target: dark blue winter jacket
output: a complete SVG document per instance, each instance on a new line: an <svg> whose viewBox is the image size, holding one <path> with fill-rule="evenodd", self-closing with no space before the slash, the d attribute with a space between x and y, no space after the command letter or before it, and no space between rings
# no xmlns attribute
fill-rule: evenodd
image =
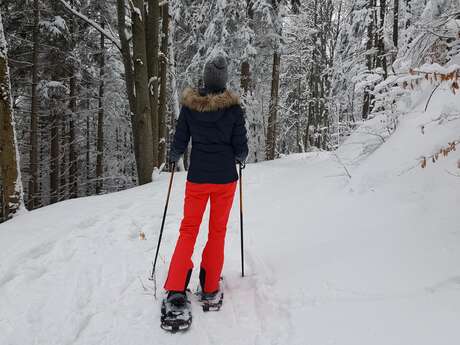
<svg viewBox="0 0 460 345"><path fill-rule="evenodd" d="M187 181L198 183L208 183L221 184L228 183L238 180L236 161L242 162L247 158L248 150L244 113L240 105L240 100L238 96L229 90L223 90L218 93L208 93L187 88L184 92L182 98L182 107L176 127L174 138L170 152L170 161L177 161L187 148L191 136L192 140L192 147Z"/></svg>

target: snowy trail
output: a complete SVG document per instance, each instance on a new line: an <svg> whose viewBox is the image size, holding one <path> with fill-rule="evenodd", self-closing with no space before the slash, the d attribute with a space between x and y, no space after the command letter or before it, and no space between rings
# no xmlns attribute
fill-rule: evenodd
<svg viewBox="0 0 460 345"><path fill-rule="evenodd" d="M115 194L67 201L23 215L0 226L0 344L78 345L177 344L343 344L388 344L449 345L460 341L460 221L460 179L444 172L456 164L457 155L452 155L426 171L407 169L421 153L429 151L427 141L436 144L436 136L420 138L414 133L410 143L401 150L401 141L426 117L408 116L397 133L373 154L352 164L343 157L353 176L350 181L333 153L314 153L293 155L276 161L250 165L244 172L246 277L240 278L240 248L238 202L237 196L229 224L224 273L226 286L224 308L218 313L204 313L193 303L194 322L188 334L170 335L159 328L160 304L162 286L181 220L185 179L185 173L178 173L174 183L158 268L157 278L159 299L154 299L152 282L148 280L160 226L169 175L165 174L155 183ZM208 216L206 212L193 260L197 267L206 236ZM460 124L454 122L450 127L439 129L442 138L459 132ZM199 282L195 271L190 286L193 290ZM146 242L139 239L139 231L146 232Z"/></svg>
<svg viewBox="0 0 460 345"><path fill-rule="evenodd" d="M161 219L164 191L168 176L163 176L161 183L119 193L114 203L112 195L65 202L30 213L2 226L2 253L0 273L0 344L18 344L29 343L31 334L36 344L135 344L153 337L165 343L180 341L159 330L159 301L153 300L153 283L147 280ZM270 342L284 343L288 340L289 314L285 306L276 304L276 273L252 247L259 239L252 228L259 222L258 217L251 216L251 209L274 207L276 212L280 206L267 196L253 197L264 192L265 183L273 184L291 170L281 165L267 176L258 166L247 170L248 177L245 181L248 212L246 224L247 238L247 278L240 278L238 200L236 199L229 226L227 246L226 292L225 305L221 313L203 314L195 304L193 329L189 333L203 344L265 344L269 334ZM176 238L181 216L185 174L179 173L174 185L171 208L168 214L159 265L158 284L159 296L167 267L166 259L170 256ZM207 218L206 213L197 247L195 263L199 263L200 250L205 242ZM138 234L142 229L147 235L147 241L139 241ZM251 177L252 170L260 170L258 177ZM197 276L190 282L193 289L197 284ZM57 215L57 219L48 218L49 211ZM316 161L316 154L304 162ZM292 193L296 187L292 187L282 193ZM329 163L323 158L316 164ZM279 320L275 326L272 322L273 317ZM265 227L264 222L257 227ZM311 180L312 185L319 182Z"/></svg>

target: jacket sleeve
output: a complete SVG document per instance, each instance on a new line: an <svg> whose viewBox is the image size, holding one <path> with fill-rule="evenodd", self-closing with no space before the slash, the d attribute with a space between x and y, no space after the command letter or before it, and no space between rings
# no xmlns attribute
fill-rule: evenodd
<svg viewBox="0 0 460 345"><path fill-rule="evenodd" d="M188 111L186 107L182 107L179 116L176 126L173 142L170 149L169 156L171 162L177 162L184 153L188 145L190 138L190 131L187 120L186 115L187 111Z"/></svg>
<svg viewBox="0 0 460 345"><path fill-rule="evenodd" d="M244 162L248 155L248 146L247 131L245 125L245 119L243 110L241 106L237 106L236 108L236 121L235 121L232 133L232 144L236 160L240 162Z"/></svg>

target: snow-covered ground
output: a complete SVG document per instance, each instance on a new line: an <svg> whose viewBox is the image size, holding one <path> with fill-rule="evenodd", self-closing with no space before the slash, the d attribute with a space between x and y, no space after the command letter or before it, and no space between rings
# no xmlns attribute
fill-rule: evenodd
<svg viewBox="0 0 460 345"><path fill-rule="evenodd" d="M159 230L169 175L164 174L154 183L119 193L64 202L22 215L0 226L0 345L65 345L216 344L220 345L267 344L414 345L451 345L460 343L460 187L459 150L421 170L418 158L435 152L460 136L460 120L430 122L442 113L460 112L460 97L449 96L449 90L440 90L425 114L422 103L402 118L397 131L380 146L373 144L379 137L358 132L350 137L337 154L323 152L293 155L275 161L249 165L244 172L246 277L240 278L239 224L238 201L236 197L229 225L224 273L226 280L225 302L221 312L204 314L195 303L193 325L188 333L172 335L161 330L159 324L161 289L178 231L182 211L185 173L178 173L174 183L157 276L159 298L155 300L153 282L148 280ZM197 266L206 235L207 221L205 217L196 250L195 261ZM195 271L190 286L195 288L199 279ZM146 241L140 240L139 231L146 232ZM425 123L425 135L419 127ZM347 177L343 163L351 176Z"/></svg>

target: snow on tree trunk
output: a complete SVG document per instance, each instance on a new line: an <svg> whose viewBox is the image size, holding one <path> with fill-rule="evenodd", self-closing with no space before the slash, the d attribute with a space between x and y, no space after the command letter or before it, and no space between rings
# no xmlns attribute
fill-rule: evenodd
<svg viewBox="0 0 460 345"><path fill-rule="evenodd" d="M169 29L169 5L167 3L162 5L162 33L161 48L160 71L160 84L159 107L158 115L159 117L159 136L158 159L159 166L160 165L166 162L166 129L167 99L168 55Z"/></svg>
<svg viewBox="0 0 460 345"><path fill-rule="evenodd" d="M6 219L23 207L22 183L19 166L19 156L15 131L15 127L14 116L12 107L11 88L7 57L7 46L3 28L2 17L0 12L0 182L2 186L2 194L0 217Z"/></svg>
<svg viewBox="0 0 460 345"><path fill-rule="evenodd" d="M180 98L177 85L176 57L175 46L171 43L169 46L169 58L171 62L170 73L170 87L172 94L170 98L171 110L171 120L170 129L168 137L169 138L168 147L170 147L173 140L174 134L173 129L175 128L180 112ZM176 168L181 171L185 170L184 161L183 157L176 163ZM173 38L176 28L174 21L172 21L171 26L171 30L172 36Z"/></svg>
<svg viewBox="0 0 460 345"><path fill-rule="evenodd" d="M147 15L147 20L145 21L146 29L146 34L147 54L149 78L150 100L152 124L153 150L153 163L154 167L159 167L158 155L159 143L158 99L159 83L159 29L160 9L158 0L148 0L148 7L149 11Z"/></svg>

